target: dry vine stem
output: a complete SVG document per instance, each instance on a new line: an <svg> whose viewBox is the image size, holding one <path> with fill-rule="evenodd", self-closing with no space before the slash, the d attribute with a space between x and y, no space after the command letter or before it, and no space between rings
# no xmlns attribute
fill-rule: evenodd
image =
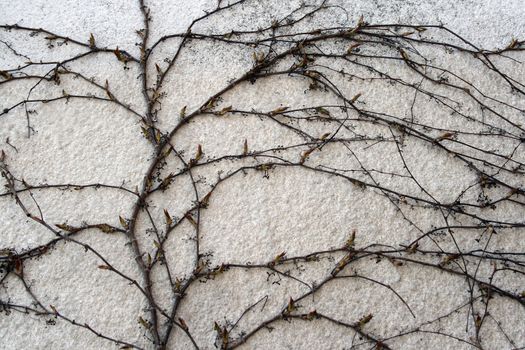
<svg viewBox="0 0 525 350"><path fill-rule="evenodd" d="M507 48L486 51L440 25L373 25L362 18L356 23L321 25L328 18L349 16L345 9L325 1L291 8L256 28L217 26L218 20L236 23L233 19L258 13L265 6L248 0L221 1L181 32L156 38L153 5L141 0L138 5L144 22L138 30L138 53L123 46L106 47L91 33L82 38L16 24L1 24L1 45L12 64L0 70L2 145L2 219L0 296L4 345L13 344L18 330L45 322L51 335L54 328L62 329L61 338L80 329L94 348L115 345L122 349L311 347L355 349L403 349L440 348L515 349L525 347L525 252L524 248L525 100L523 41L510 38ZM94 150L114 164L118 144L140 149L144 157L135 159L129 177L97 177L103 166L84 164L80 179L50 167L39 176L27 155L33 144L76 139L65 132L50 132L45 129L69 118L94 130L80 145L105 136L108 148ZM218 61L199 68L211 75L230 67L222 76L202 82L191 69L209 55ZM116 134L99 129L101 118L130 124ZM86 124L67 111L81 106L99 114ZM79 153L65 142L59 146L69 150L72 164ZM107 73L97 71L97 61L112 67ZM79 205L92 199L112 205ZM25 40L42 50L23 50ZM65 347L60 339L48 339L48 344ZM48 279L59 274L61 286ZM128 79L130 87L118 81Z"/></svg>

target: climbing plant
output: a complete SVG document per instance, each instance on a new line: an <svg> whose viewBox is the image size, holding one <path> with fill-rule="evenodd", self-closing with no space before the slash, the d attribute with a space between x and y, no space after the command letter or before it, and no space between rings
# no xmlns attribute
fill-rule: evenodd
<svg viewBox="0 0 525 350"><path fill-rule="evenodd" d="M351 22L347 9L327 1L280 6L278 10L250 0L217 1L179 33L152 35L163 20L162 13L152 14L148 1L137 2L143 20L136 29L137 48L105 47L92 32L80 37L20 24L1 24L0 44L6 63L0 72L2 147L0 159L3 189L0 194L2 211L0 303L6 345L23 325L15 317L71 331L77 329L110 347L145 349L269 347L280 342L294 348L313 347L355 349L445 348L520 348L524 346L525 295L524 197L525 89L523 59L524 42L511 38L507 47L496 50L481 49L444 25L374 24L363 18ZM50 165L38 157L42 149L70 156ZM87 161L80 149L93 145L95 156ZM309 334L318 334L320 343L312 346ZM75 290L85 282L88 289Z"/></svg>

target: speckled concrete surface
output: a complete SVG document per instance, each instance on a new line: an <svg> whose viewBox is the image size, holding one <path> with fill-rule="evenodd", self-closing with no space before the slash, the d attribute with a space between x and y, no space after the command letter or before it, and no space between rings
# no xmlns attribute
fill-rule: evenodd
<svg viewBox="0 0 525 350"><path fill-rule="evenodd" d="M341 178L293 168L270 169L265 177L261 171L241 173L217 188L201 218L201 251L209 254L209 263L265 263L281 252L295 257L340 246L355 229L357 247L378 244L400 247L420 235L379 191L361 189ZM36 133L27 139L27 123L23 106L0 116L0 143L13 174L31 184L78 184L101 183L133 189L140 184L153 156L151 146L140 132L140 120L121 107L97 101L74 100L32 105L31 125ZM389 290L367 280L335 281L299 305L305 311L314 309L349 324L370 313L375 317L366 325L367 331L384 339L449 313L469 301L465 280L419 266L398 266L386 260L363 259L352 269L391 287L409 304L411 311ZM58 243L51 252L24 265L24 275L38 298L80 324L86 323L111 337L148 349L154 349L138 319L146 314L146 299L132 284L98 267L101 259L73 243ZM489 49L506 47L512 38L525 38L525 8L522 1L333 0L334 10L316 17L314 26L351 26L362 16L371 23L444 24L476 45ZM249 305L265 300L242 319L236 334L248 331L286 306L288 300L308 292L309 288L296 280L254 270L233 269L215 279L191 286L177 316L183 318L201 349L216 348L215 323L235 322ZM116 47L139 56L136 31L142 27L141 13L136 1L0 0L0 24L40 27L87 42L91 32L100 47ZM230 47L201 42L186 46L163 88L167 93L157 125L167 132L179 121L179 112L185 105L190 112L253 64L252 48ZM190 159L199 143L206 159L243 152L243 140L248 140L249 151L301 143L301 137L288 129L254 116L228 115L222 118L201 116L182 128L172 143ZM112 349L120 346L61 320L16 312L0 314L0 349ZM32 192L47 222L75 224L98 222L119 226L119 216L129 217L136 196L106 187L81 190ZM359 349L372 348L347 329L322 320L316 322L284 321L256 334L243 349ZM478 179L457 160L414 139L407 140L403 150L409 169L431 195L448 204L464 190ZM304 81L279 77L245 85L223 96L222 106L232 105L241 110L271 111L280 106L304 107L310 105L336 103L334 98L317 91L308 91ZM386 142L370 148L368 143L354 146L355 159L343 147L330 144L309 158L310 164L358 170L359 165L387 173L405 174L395 146ZM137 110L144 110L137 64L124 69L111 52L73 62L69 68L108 83L117 98ZM468 341L473 334L472 321L466 307L429 328L428 334L414 333L387 342L394 349L473 349L467 342L430 333L436 329ZM55 239L50 231L27 218L9 195L0 197L0 249L12 248L19 252ZM490 314L502 324L487 322L483 349L525 348L525 308L518 303L499 298L490 305ZM301 2L264 1L248 3L235 12L217 16L197 26L193 32L227 32L232 29L256 29L291 10ZM184 32L190 21L214 6L216 1L147 1L152 17L150 43L170 33ZM361 92L367 109L407 117L414 93L379 82L372 84L356 81L343 85L349 97ZM480 67L469 57L428 49L435 62L459 72L486 92L524 110L525 98L507 92L493 75L479 75ZM125 235L86 230L77 239L95 248L123 273L141 280ZM192 182L183 176L167 190L151 196L150 210L155 222L164 222L164 208L177 219L195 204ZM48 61L60 60L83 51L74 45L61 45L48 50L42 37L0 30L0 39L24 55ZM193 227L188 221L177 228L166 243L167 261L174 275L183 278L192 272ZM476 126L458 121L432 102L421 98L415 106L419 122L476 132ZM32 98L49 98L66 93L92 93L91 85L65 76L60 86L44 83L32 91ZM304 263L291 274L310 284L319 283L333 267L334 260ZM0 86L0 109L8 108L26 97L32 82L21 81ZM525 252L522 229L495 236L490 245L495 250ZM1 300L30 305L32 300L19 280L9 277L0 292ZM404 213L424 231L443 224L443 218L434 211L415 208ZM234 161L194 171L204 192L211 180L240 166ZM375 180L402 192L421 196L419 189L410 179L378 173ZM153 275L154 291L161 307L170 307L171 295L165 274L159 271ZM506 205L482 214L502 220L523 221L523 207ZM498 284L516 293L525 290L524 274L502 274ZM520 78L525 77L524 54L515 54L516 61L502 59L498 66ZM13 69L24 62L0 42L0 70ZM456 230L456 242L466 249L475 249L481 243L469 231ZM178 38L159 47L153 58L164 69L163 59L174 54ZM190 349L192 345L180 329L174 330L168 349ZM145 214L138 223L146 251L154 248ZM510 152L514 145L498 140L483 140L481 146ZM417 78L385 61L384 70L408 80ZM368 135L387 134L388 128L357 126L355 131ZM315 135L333 131L332 125L301 125ZM20 195L31 211L38 209L27 192ZM180 167L176 158L161 171L166 175ZM523 114L507 109L508 117L523 123ZM523 187L523 177L509 177L508 181ZM517 160L525 161L523 146L515 154ZM297 151L281 155L297 161ZM466 100L462 110L476 113ZM443 247L453 249L452 243L442 242ZM510 343L498 326L516 343ZM343 129L341 137L353 135ZM478 195L467 191L465 198Z"/></svg>

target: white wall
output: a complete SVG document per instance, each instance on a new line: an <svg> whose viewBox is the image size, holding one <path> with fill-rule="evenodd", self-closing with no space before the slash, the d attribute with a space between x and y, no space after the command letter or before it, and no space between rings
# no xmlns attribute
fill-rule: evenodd
<svg viewBox="0 0 525 350"><path fill-rule="evenodd" d="M410 200L410 196L449 205L457 199L477 205L480 193L492 200L507 196L515 201L499 201L494 209L465 207L468 213L496 222L523 225L523 194L510 194L507 187L480 188L480 177L451 152L465 152L510 169L524 162L523 142L524 95L511 90L506 80L469 54L421 44L413 48L436 65L459 74L480 90L471 93L510 121L482 109L469 94L424 80L402 62L361 59L389 75L432 92L472 120L450 113L450 108L409 87L382 80L358 79L377 77L373 72L341 61L315 61L357 75L351 80L328 72L348 99L360 93L356 107L426 124L436 129L415 128L430 138L441 138L447 129L456 131L452 140L442 140L450 152L408 134L404 140L400 130L365 122L351 109L349 117L337 107L342 101L330 93L308 90L309 82L302 77L281 76L244 83L225 94L216 111L231 105L234 110L262 112L262 117L232 113L198 116L179 129L171 141L188 163L200 144L204 153L199 162L208 162L224 155L243 155L245 139L250 152L305 143L300 135L268 118L277 107L286 106L292 110L323 105L335 118L350 118L336 136L354 141L333 142L312 153L305 164L316 169L338 168L337 173L377 186L363 189L344 178L299 167L278 166L267 171L246 170L219 185L198 218L199 248L210 268L223 264L266 264L284 251L288 258L341 247L355 230L355 248L370 252L372 243L398 250L437 226L480 226L480 220L460 214L451 215ZM22 179L31 186L69 184L73 186L19 192L19 199L31 214L44 219L49 228L26 216L7 186L0 191L0 245L2 261L55 240L56 223L78 227L105 223L123 230L118 217L130 218L143 179L154 157L152 144L144 138L139 117L112 102L77 98L44 103L28 103L30 136L25 106L12 107L20 101L74 95L107 97L103 89L63 73L60 85L29 78L0 83L0 110L10 110L0 116L0 147L5 153L4 167L16 178L15 189L24 189ZM380 340L405 332L413 333L385 341L392 349L470 349L476 341L476 315L486 315L478 337L484 349L509 349L525 347L525 308L517 299L495 293L486 310L479 286L452 272L466 268L469 274L487 283L493 270L490 260L466 257L448 272L421 263L437 264L452 253L514 252L508 266L518 272L502 271L491 282L514 297L525 291L523 228L496 228L496 234L485 226L481 229L460 228L421 240L418 248L446 254L398 253L390 255L419 262L363 257L344 270L367 278L336 279L298 303L296 313L315 311L354 326L364 315L374 315L362 330ZM19 265L1 281L0 301L41 310L55 308L62 317L7 311L0 316L0 349L103 349L120 347L71 321L140 348L154 348L138 317L149 320L148 303L137 287L114 272L99 268L103 258L122 274L144 285L126 233L105 233L93 227L74 236L75 242L62 240L39 258L23 260L23 277ZM261 301L244 316L230 336L234 338L273 317L328 276L345 254L337 251L316 261L278 265L278 270L291 276L279 276L267 268L251 269L233 268L205 283L197 281L188 288L175 319L183 319L201 349L213 349L217 334L212 326L236 321L251 304ZM520 1L330 1L335 6L297 27L355 26L361 14L368 23L443 24L474 44L485 49L504 48L515 38L525 38L525 8ZM0 23L40 28L87 43L92 32L98 47L125 50L137 58L140 54L136 30L144 27L138 1L0 1ZM180 123L180 110L186 105L187 115L198 109L208 98L253 67L252 53L267 50L196 39L183 48L161 91L166 92L156 126L167 133ZM313 321L279 321L250 338L244 348L341 349L373 347L350 329L321 318ZM142 115L146 112L138 63L121 64L112 52L103 52L70 62L65 67L108 87L116 99ZM0 30L0 71L14 70L28 61L58 62L90 50L70 42L62 45L26 31ZM205 20L193 27L192 33L225 33L229 31L257 29L293 10L300 2L248 2L244 5ZM191 21L216 5L215 1L145 1L151 10L150 45L166 34L184 33ZM165 225L164 208L177 220L195 205L194 185L188 174L178 176L168 189L147 197L152 220L162 235ZM196 229L187 218L170 235L164 247L172 276L184 280L194 271ZM214 182L242 166L252 166L275 160L263 157L229 160L195 168L192 173L201 200ZM163 266L152 271L153 294L159 308L170 310L174 298ZM156 75L155 62L163 71L181 42L173 38L157 46L147 68L151 85ZM514 50L505 57L490 56L501 72L524 82L523 52ZM145 262L157 239L145 211L139 215L136 232ZM276 118L316 137L339 130L337 122L293 122L280 115ZM480 169L514 187L523 189L523 173L511 174L479 162ZM167 347L173 349L192 348L188 338L180 329L175 329ZM278 153L265 153L296 163L309 147L305 145ZM427 30L421 37L466 46L441 30ZM172 153L161 171L161 179L185 167ZM396 51L365 43L361 53L396 55ZM43 76L54 65L34 65L23 72ZM318 49L346 51L348 42L331 42ZM131 191L102 187L75 189L76 184L118 185ZM511 161L469 148L465 143L509 157ZM407 196L389 198L379 189L384 187ZM496 127L507 130L510 136L473 134L497 131ZM412 58L420 63L423 59L405 45ZM468 306L472 294L475 298L473 312ZM504 267L504 260L494 260L498 269ZM296 111L289 116L305 117L305 113ZM159 315L161 332L166 319ZM286 70L294 60L280 66ZM451 77L454 84L466 84Z"/></svg>

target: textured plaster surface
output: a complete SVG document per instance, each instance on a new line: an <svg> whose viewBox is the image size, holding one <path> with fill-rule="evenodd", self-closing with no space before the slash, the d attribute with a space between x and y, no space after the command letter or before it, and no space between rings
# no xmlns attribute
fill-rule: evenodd
<svg viewBox="0 0 525 350"><path fill-rule="evenodd" d="M372 191L364 191L342 179L292 169L270 170L268 179L258 172L237 175L233 181L218 187L201 218L201 250L211 253L210 262L264 263L285 250L290 257L340 246L355 229L359 246L375 243L397 246L409 242L419 234L405 222L386 198ZM150 144L142 136L138 119L120 107L88 100L40 104L30 122L37 133L28 138L23 107L0 117L0 146L6 153L13 173L33 184L102 183L131 188L139 187L152 156ZM353 268L393 287L408 302L416 317L388 290L366 280L336 281L325 288L313 299L305 299L300 306L328 313L333 317L352 323L369 312L375 316L366 327L370 332L386 336L451 311L467 300L465 280L415 266L398 267L385 260L378 263L364 260ZM70 243L59 243L50 254L26 265L24 272L38 297L80 323L87 322L115 338L150 347L138 319L147 304L142 295L126 281L98 268L99 258ZM371 23L445 24L475 44L488 48L507 46L512 37L525 38L525 7L521 0L499 1L410 1L334 1L349 12L318 18L319 25L349 25L362 15ZM289 300L309 290L303 284L254 271L234 270L208 283L196 283L186 292L192 296L181 304L180 313L202 349L213 349L216 335L212 323L237 319L247 307L267 296L266 305L243 317L242 331L279 311ZM138 5L133 1L86 1L0 0L0 23L42 27L86 42L92 32L100 46L117 47L138 56L135 31L143 27ZM226 48L203 42L187 47L166 82L167 97L158 123L166 130L175 125L183 105L190 111L252 64L251 50L234 47ZM223 118L202 116L184 128L173 142L190 156L200 143L207 158L242 152L244 138L253 150L301 142L297 134L256 117L234 115ZM0 349L112 349L118 346L59 320L51 326L43 317L15 313L0 316ZM94 188L81 191L33 192L49 223L107 222L118 227L118 216L128 216L135 198L117 190ZM305 349L347 349L357 340L349 330L321 321L317 323L286 322L254 337L245 349ZM451 201L476 178L445 154L430 153L428 146L411 139L404 150L408 165L426 189L443 202ZM304 81L280 78L243 87L224 96L224 106L232 104L237 108L271 110L281 106L330 103L330 97L305 90ZM110 53L72 63L71 68L107 81L116 96L138 110L144 108L136 65L125 71ZM28 219L10 197L1 197L0 202L0 248L11 247L21 251L54 239L52 233ZM211 1L154 1L146 1L152 12L151 43L166 34L184 31L191 20L216 3ZM226 32L232 28L255 28L298 4L263 1L230 15L218 16L197 29ZM122 272L141 280L125 237L88 230L77 238L93 246ZM371 109L407 115L411 99L403 89L393 90L380 82L370 87L358 82L345 86L350 97L361 91ZM186 176L152 198L152 216L162 223L164 208L178 218L193 205L193 188ZM179 227L166 246L174 274L181 277L192 271L192 226L187 222ZM54 61L72 55L79 49L67 44L48 51L37 38L1 31L0 39L14 44L20 53ZM525 308L501 299L491 305L491 312L502 320L502 327L525 347ZM354 149L366 167L403 174L394 144L385 144L375 147ZM428 334L403 337L390 344L397 349L470 349L465 343ZM489 76L478 76L470 59L444 59L441 64L453 67L493 95L501 94L523 108L523 98L503 94ZM312 164L329 164L342 168L358 168L346 150L328 144L326 150L309 158ZM417 104L415 114L450 127L470 128L438 110L431 102ZM66 78L61 86L44 85L35 89L32 96L53 97L62 91L86 92L90 86ZM21 82L0 88L0 109L24 99L30 84ZM322 279L333 266L322 262L306 264L297 276L311 284ZM525 250L519 231L495 237L492 244L499 249ZM0 290L2 298L23 303L31 302L23 286L13 278L7 290ZM440 327L463 337L468 315L465 309L442 323ZM408 213L424 230L443 224L438 214L415 210ZM378 181L408 193L420 191L411 181L379 174ZM168 287L164 274L153 277L161 305L170 306ZM486 215L522 221L524 212L511 206ZM0 68L14 67L21 62L4 46L0 47ZM518 292L525 285L523 277L501 275L501 284ZM498 332L487 337L487 349L512 349ZM192 348L186 337L177 328L169 345L173 349ZM220 169L227 173L235 164L223 163L194 175L213 178ZM457 231L457 240L466 247L476 244L470 232ZM500 66L525 77L525 66L506 61ZM177 40L156 52L159 61L172 54ZM371 126L363 131L371 134L385 131ZM331 131L315 126L315 135ZM26 193L22 197L34 211L30 198ZM394 74L407 74L392 67L386 68ZM17 152L5 142L7 137ZM512 146L501 143L499 149Z"/></svg>

